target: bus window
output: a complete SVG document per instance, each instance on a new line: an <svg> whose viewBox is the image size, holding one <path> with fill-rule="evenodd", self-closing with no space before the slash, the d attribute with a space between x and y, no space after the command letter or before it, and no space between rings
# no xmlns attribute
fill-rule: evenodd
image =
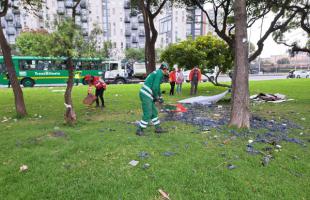
<svg viewBox="0 0 310 200"><path fill-rule="evenodd" d="M40 61L37 61L36 69L39 70L48 70L49 66L49 65L48 61L44 61L38 60Z"/></svg>
<svg viewBox="0 0 310 200"><path fill-rule="evenodd" d="M53 60L49 65L49 70L65 70L66 68L65 61L61 60Z"/></svg>
<svg viewBox="0 0 310 200"><path fill-rule="evenodd" d="M32 64L31 60L20 60L19 63L19 67L21 71L31 70L31 62Z"/></svg>
<svg viewBox="0 0 310 200"><path fill-rule="evenodd" d="M5 63L0 63L0 74L4 73L5 71L6 73L6 68L4 64Z"/></svg>
<svg viewBox="0 0 310 200"><path fill-rule="evenodd" d="M91 70L91 64L92 63L88 62L83 61L82 63L81 61L81 66L82 70Z"/></svg>

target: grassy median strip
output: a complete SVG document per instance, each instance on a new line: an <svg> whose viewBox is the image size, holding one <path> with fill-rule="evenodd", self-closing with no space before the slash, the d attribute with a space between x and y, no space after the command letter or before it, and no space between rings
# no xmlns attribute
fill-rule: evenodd
<svg viewBox="0 0 310 200"><path fill-rule="evenodd" d="M197 133L198 127L176 121L163 123L163 127L170 131L166 134L158 136L153 132L154 127L148 128L146 137L136 137L135 132L136 128L133 122L140 120L141 112L138 90L142 85L109 85L105 95L106 106L103 110L81 104L88 91L86 86L75 87L73 91L74 106L77 112L78 124L72 128L63 124L63 93L51 91L64 89L55 87L37 88L24 88L24 94L29 116L24 119L16 119L15 115L12 91L7 89L0 89L0 199L142 199L147 200L160 199L159 189L168 192L171 199L305 199L310 197L310 157L309 153L310 127L310 79L305 79L293 80L255 81L250 83L251 95L262 92L271 93L282 93L295 100L278 104L266 103L252 105L252 112L267 119L287 119L304 128L300 130L290 130L289 134L305 142L304 146L287 142L281 143L281 149L272 153L273 159L268 166L262 166L262 156L252 155L246 152L246 145L251 137L237 137L232 140L231 129L225 126L221 129L214 129ZM166 91L164 98L167 103L174 103L178 100L189 96L189 84L185 84L182 96L168 96L169 86L165 83L161 89ZM215 87L208 83L204 83L199 86L199 95L212 95L224 92L225 88ZM135 167L127 164L133 160L140 161ZM27 164L28 170L20 172L19 167ZM258 144L257 149L264 149L266 144ZM227 105L229 96L219 104Z"/></svg>

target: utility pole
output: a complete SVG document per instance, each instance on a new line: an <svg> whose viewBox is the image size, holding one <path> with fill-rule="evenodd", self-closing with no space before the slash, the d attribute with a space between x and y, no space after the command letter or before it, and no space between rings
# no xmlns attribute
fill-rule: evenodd
<svg viewBox="0 0 310 200"><path fill-rule="evenodd" d="M259 67L258 72L260 75L261 71L261 56L260 54L258 60L259 64L258 62L258 69ZM260 29L260 40L262 36L262 31L264 19L264 15L262 18L262 21Z"/></svg>

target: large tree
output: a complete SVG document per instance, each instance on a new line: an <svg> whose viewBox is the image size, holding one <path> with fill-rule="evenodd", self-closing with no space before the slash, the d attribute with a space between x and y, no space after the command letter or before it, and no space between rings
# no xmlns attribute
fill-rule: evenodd
<svg viewBox="0 0 310 200"><path fill-rule="evenodd" d="M76 51L83 46L83 41L81 38L81 29L75 23L76 14L77 8L81 1L82 0L75 0L72 9L72 15L64 18L60 18L57 22L57 31L52 33L52 41L54 45L50 52L54 56L66 56L66 67L68 71L67 87L64 96L65 110L64 117L65 123L69 125L73 125L76 121L76 114L74 110L73 102L72 97L72 92L74 81L74 69L75 69L73 61L73 56L80 56L80 53Z"/></svg>
<svg viewBox="0 0 310 200"><path fill-rule="evenodd" d="M134 62L144 60L145 56L144 52L146 51L142 48L129 48L125 50L125 56L126 60Z"/></svg>
<svg viewBox="0 0 310 200"><path fill-rule="evenodd" d="M250 127L249 89L248 76L248 64L249 66L248 56L247 28L247 26L246 0L235 0L234 5L234 9L235 15L234 15L236 31L235 30L234 53L234 62L235 66L233 75L233 79L232 101L230 124L239 127Z"/></svg>
<svg viewBox="0 0 310 200"><path fill-rule="evenodd" d="M16 112L19 117L23 117L27 115L26 107L25 104L22 90L20 86L20 84L17 78L15 69L13 66L11 50L11 48L8 43L6 39L4 34L2 25L0 25L0 44L2 52L4 59L5 66L6 66L9 77L12 87L14 95L15 101L15 106ZM1 1L0 10L0 19L6 15L10 5L8 1L9 0L3 0ZM24 4L24 8L28 8L26 7L29 6L32 8L38 7L42 4L40 0L25 0L21 2ZM14 9L18 9L20 8L16 8Z"/></svg>
<svg viewBox="0 0 310 200"><path fill-rule="evenodd" d="M72 95L72 91L74 82L74 72L73 53L72 49L74 49L74 39L76 35L75 36L76 24L75 25L76 12L77 8L81 1L82 0L75 0L72 9L71 23L69 18L68 29L72 31L67 31L68 42L66 48L67 48L65 54L64 54L67 58L66 64L68 72L68 78L66 90L64 96L65 104L66 108L65 112L64 117L65 122L70 125L74 124L76 120L76 114L73 107Z"/></svg>
<svg viewBox="0 0 310 200"><path fill-rule="evenodd" d="M262 19L267 15L272 13L273 18L267 29L257 43L257 48L253 53L248 56L248 61L250 62L257 58L262 52L266 39L275 31L285 28L293 20L298 11L288 11L287 6L292 6L298 4L300 0L246 0L246 28L250 28L258 21ZM237 33L236 24L241 22L236 22L236 9L240 7L234 7L236 1L230 0L181 0L184 4L192 6L196 6L201 9L206 16L208 22L213 28L216 34L224 40L228 45L235 52L237 47L236 34ZM240 66L236 66L238 57L235 57L235 64L233 72L232 87L232 110L230 122L230 126L245 127L250 127L249 118L250 114L248 97L249 93L248 88L248 65L245 65L246 69L240 69ZM212 8L207 10L205 5L206 3L211 4ZM246 45L248 42L246 37L242 39ZM233 54L237 56L237 51Z"/></svg>
<svg viewBox="0 0 310 200"><path fill-rule="evenodd" d="M203 71L208 70L214 70L216 67L216 74L213 81L210 77L209 79L214 85L219 86L230 87L229 85L218 83L217 79L220 73L225 73L232 68L233 64L233 58L231 50L225 42L216 36L210 34L206 35L197 37L194 41L192 38L188 38L188 39L179 43L169 45L161 54L161 61L166 61L170 67L176 64L181 67L188 69L190 69L194 66L199 66Z"/></svg>
<svg viewBox="0 0 310 200"><path fill-rule="evenodd" d="M137 6L141 12L144 20L145 40L145 57L146 69L147 75L156 69L156 57L155 44L158 36L158 32L156 29L154 22L155 19L161 11L168 1L169 0L131 0L132 5L132 9L133 9Z"/></svg>

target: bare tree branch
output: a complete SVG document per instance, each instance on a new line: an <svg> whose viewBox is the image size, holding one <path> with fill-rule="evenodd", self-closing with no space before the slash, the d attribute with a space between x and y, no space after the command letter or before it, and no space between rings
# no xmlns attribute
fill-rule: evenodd
<svg viewBox="0 0 310 200"><path fill-rule="evenodd" d="M286 21L280 25L278 25L278 20L285 14L286 8L287 7L283 6L280 11L276 15L270 24L269 28L257 43L258 49L250 56L249 60L250 62L257 58L261 53L263 49L265 40L269 37L269 35L275 31L285 27L289 24L296 15L297 13L296 11L293 13L291 15L288 19L284 20ZM284 5L288 5L290 1L288 0L286 0L284 4Z"/></svg>
<svg viewBox="0 0 310 200"><path fill-rule="evenodd" d="M155 10L155 13L152 14L152 17L155 18L160 12L165 4L166 4L167 0L163 0L163 1L158 8L156 12Z"/></svg>
<svg viewBox="0 0 310 200"><path fill-rule="evenodd" d="M8 9L8 0L5 0L1 3L3 3L2 8L3 6L3 9L0 13L0 17L4 17L7 13Z"/></svg>

